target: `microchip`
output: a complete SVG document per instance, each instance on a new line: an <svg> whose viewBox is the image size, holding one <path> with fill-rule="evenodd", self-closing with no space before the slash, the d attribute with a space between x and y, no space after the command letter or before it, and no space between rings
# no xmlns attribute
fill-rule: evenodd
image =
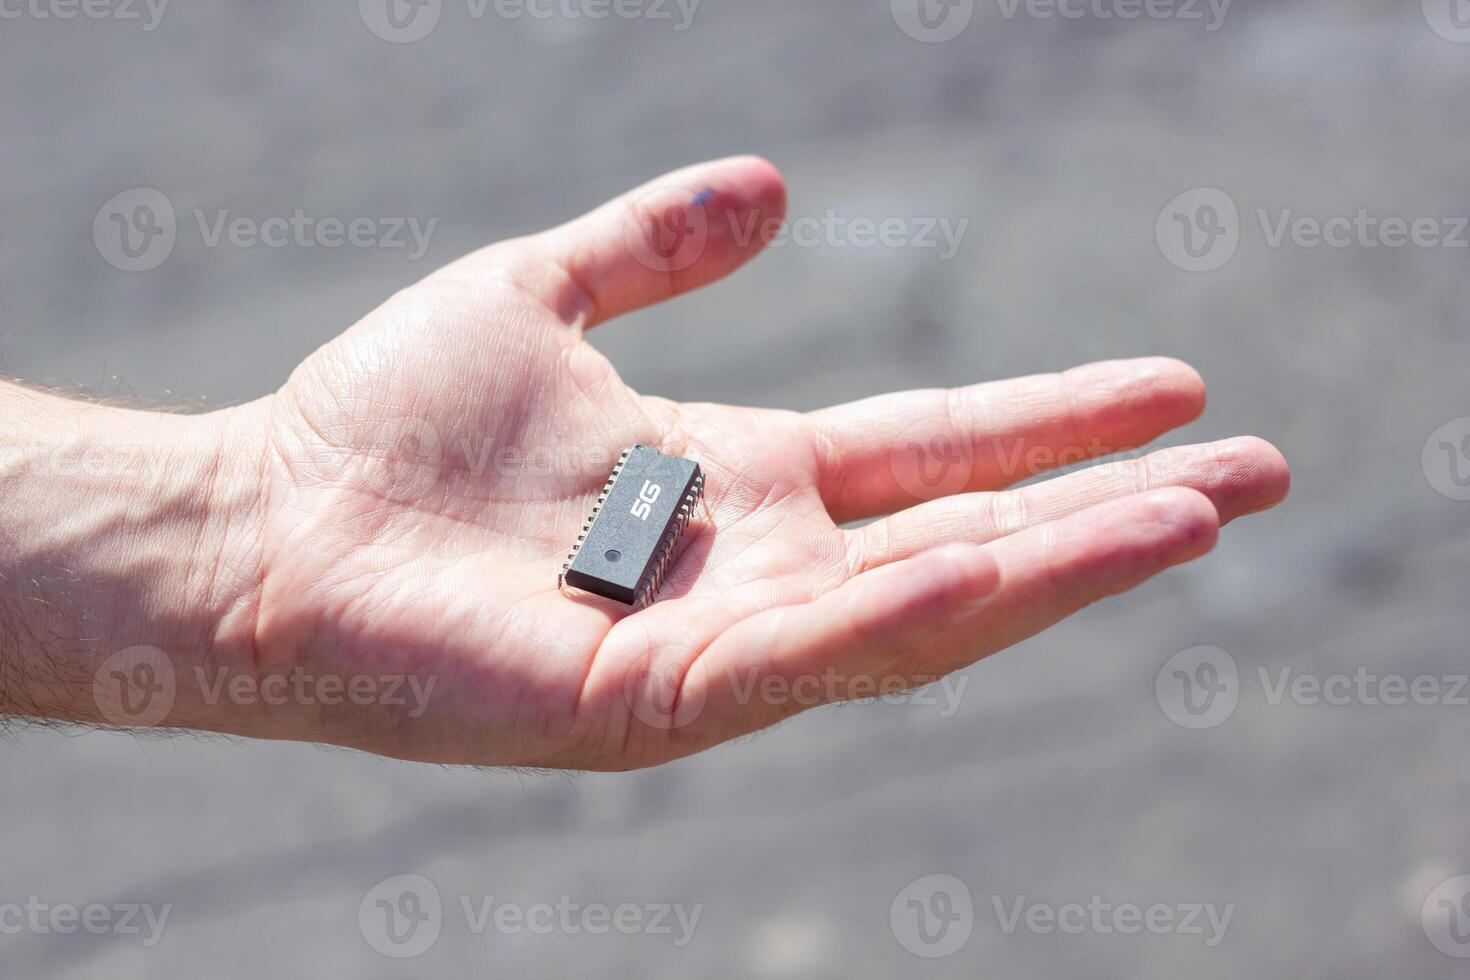
<svg viewBox="0 0 1470 980"><path fill-rule="evenodd" d="M655 600L682 535L704 492L704 478L700 466L691 460L664 455L648 447L637 444L622 454L563 568L561 583L626 604L643 607Z"/></svg>

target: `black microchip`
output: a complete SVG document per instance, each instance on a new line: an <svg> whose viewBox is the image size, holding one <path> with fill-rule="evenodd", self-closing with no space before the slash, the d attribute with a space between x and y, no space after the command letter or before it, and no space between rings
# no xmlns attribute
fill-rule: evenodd
<svg viewBox="0 0 1470 980"><path fill-rule="evenodd" d="M680 538L703 494L703 475L698 464L683 458L666 456L646 446L636 445L622 454L563 569L563 581L567 585L627 604L642 606L652 602L662 584Z"/></svg>

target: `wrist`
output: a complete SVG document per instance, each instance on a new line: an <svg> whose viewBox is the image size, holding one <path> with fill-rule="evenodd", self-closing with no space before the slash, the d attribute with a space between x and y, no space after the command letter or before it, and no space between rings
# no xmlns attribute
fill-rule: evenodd
<svg viewBox="0 0 1470 980"><path fill-rule="evenodd" d="M69 722L225 728L190 679L198 669L221 662L248 664L259 575L257 553L263 439L248 433L261 404L196 416L178 416L72 401L7 385L0 387L0 511L7 515L0 537L0 713ZM107 676L125 684L137 668L150 679L168 672L172 685L166 717L120 714L108 697Z"/></svg>

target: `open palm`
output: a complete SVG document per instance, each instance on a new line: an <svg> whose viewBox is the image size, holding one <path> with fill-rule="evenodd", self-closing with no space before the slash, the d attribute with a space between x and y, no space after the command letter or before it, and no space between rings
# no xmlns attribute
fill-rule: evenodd
<svg viewBox="0 0 1470 980"><path fill-rule="evenodd" d="M404 291L302 365L279 394L256 406L264 439L254 652L262 670L433 678L433 695L422 714L383 704L284 718L263 734L333 743L433 762L613 769L657 764L758 729L814 704L932 681L1212 547L1220 523L1278 502L1286 491L1286 464L1270 445L1248 438L1100 466L1014 491L999 491L1041 469L1138 447L1203 410L1203 384L1188 366L1164 358L1112 363L967 389L896 394L810 414L668 401L634 393L583 336L585 328L722 277L759 250L764 235L742 241L738 227L774 228L786 199L779 175L764 161L742 158L682 170L553 232L485 248ZM618 455L635 442L700 461L707 477L707 511L692 524L658 602L640 611L558 587L558 573ZM887 516L854 530L842 524Z"/></svg>

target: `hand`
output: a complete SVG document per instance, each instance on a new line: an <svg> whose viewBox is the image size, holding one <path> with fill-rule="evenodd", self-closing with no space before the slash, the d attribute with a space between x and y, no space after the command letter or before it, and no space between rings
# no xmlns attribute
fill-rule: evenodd
<svg viewBox="0 0 1470 980"><path fill-rule="evenodd" d="M724 276L760 250L784 212L784 188L776 170L758 159L735 159L685 169L554 231L485 248L404 291L305 362L275 396L225 413L218 427L226 502L215 505L216 581L232 583L229 602L215 602L199 656L247 676L414 678L423 704L308 704L201 715L188 724L257 736L326 742L430 762L621 770L661 763L761 728L814 704L927 683L1033 634L1081 608L1211 550L1220 524L1279 502L1288 486L1286 463L1271 446L1254 438L1161 452L1006 491L1039 470L1138 447L1201 413L1204 385L1189 366L1163 358L1090 365L1064 373L955 390L896 393L809 414L662 400L632 392L582 331ZM657 604L641 611L557 588L558 572L619 452L636 442L700 461L706 474L708 517L694 521ZM883 517L855 530L840 524Z"/></svg>

